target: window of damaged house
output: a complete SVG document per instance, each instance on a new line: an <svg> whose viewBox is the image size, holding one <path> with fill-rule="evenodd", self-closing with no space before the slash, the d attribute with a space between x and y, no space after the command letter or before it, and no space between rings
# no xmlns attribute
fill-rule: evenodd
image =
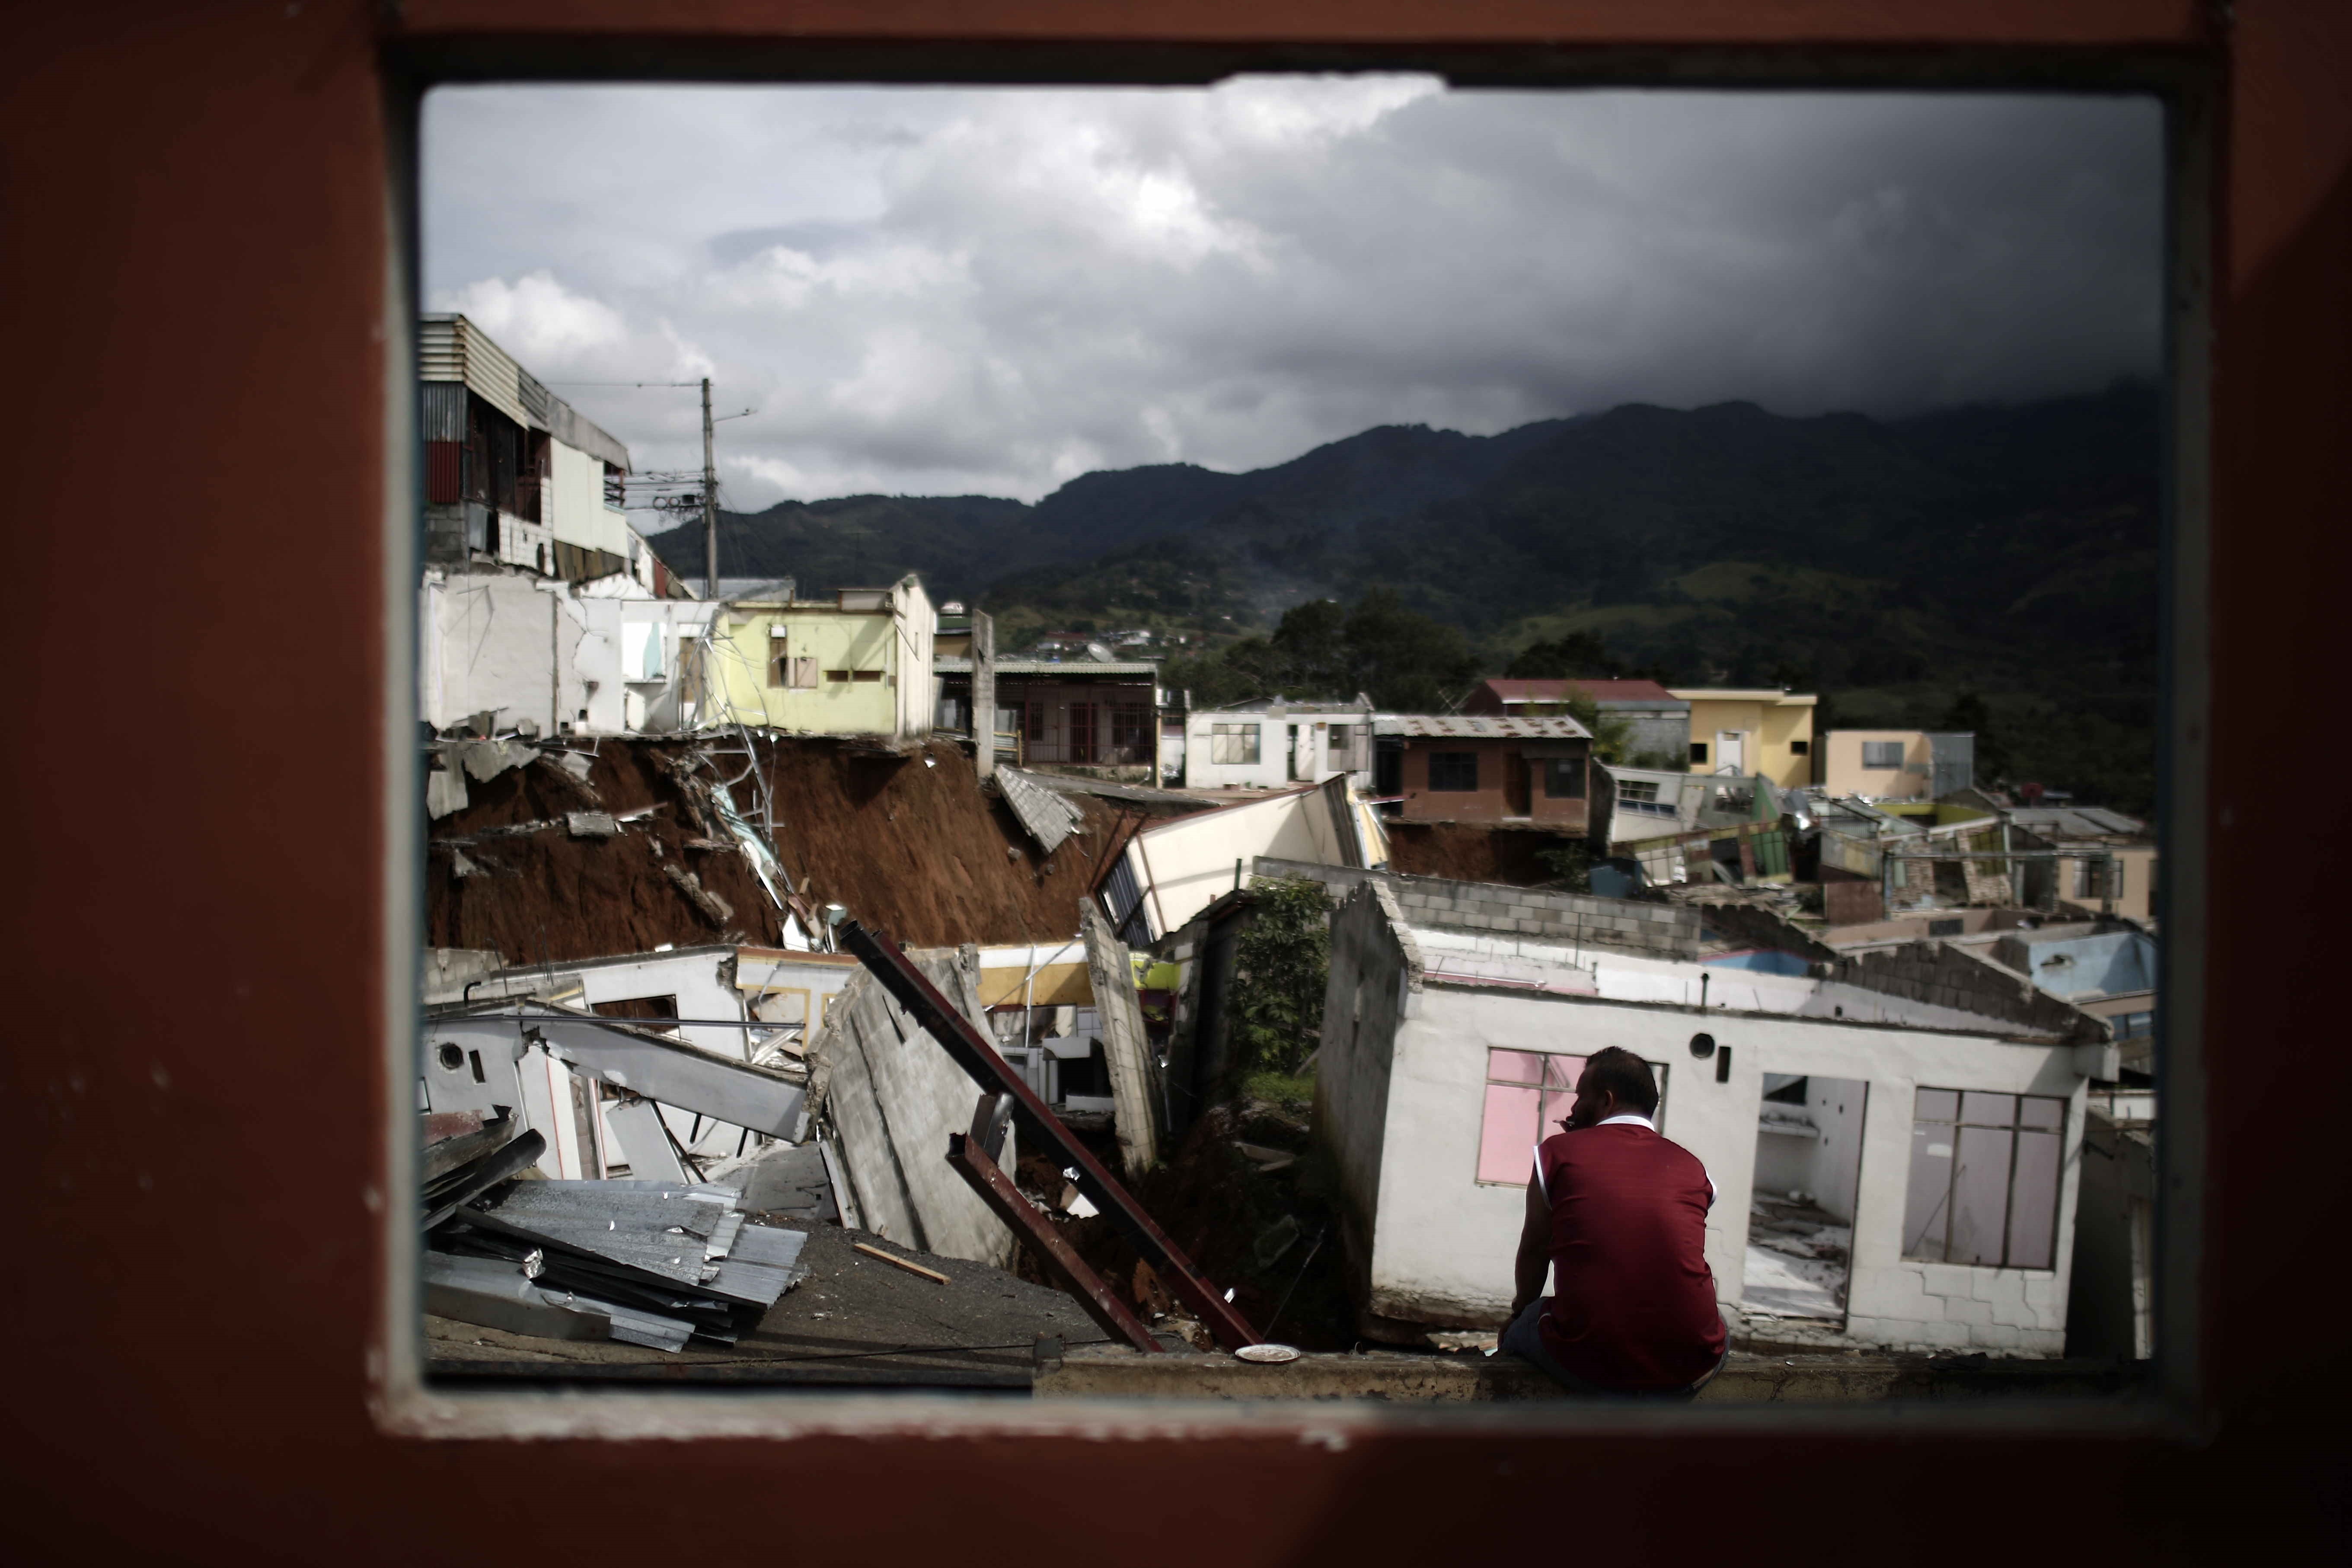
<svg viewBox="0 0 2352 1568"><path fill-rule="evenodd" d="M1546 797L1557 799L1583 799L1587 795L1588 759L1580 756L1546 758L1542 763Z"/></svg>
<svg viewBox="0 0 2352 1568"><path fill-rule="evenodd" d="M1211 760L1213 763L1223 765L1254 765L1261 761L1261 726L1255 722L1216 722L1211 727Z"/></svg>
<svg viewBox="0 0 2352 1568"><path fill-rule="evenodd" d="M1905 749L1903 742L1881 742L1866 741L1861 743L1862 767L1867 770L1898 770L1904 765Z"/></svg>
<svg viewBox="0 0 2352 1568"><path fill-rule="evenodd" d="M1557 1131L1573 1106L1577 1080L1587 1058L1584 1055L1491 1048L1486 1051L1486 1084L1476 1158L1476 1179L1479 1183L1524 1186L1531 1175L1535 1145ZM1661 1099L1652 1120L1664 1131L1668 1065L1653 1062Z"/></svg>
<svg viewBox="0 0 2352 1568"><path fill-rule="evenodd" d="M1475 792L1480 786L1480 753L1475 751L1443 751L1427 753L1428 788L1433 792Z"/></svg>
<svg viewBox="0 0 2352 1568"><path fill-rule="evenodd" d="M1916 1096L1903 1253L1906 1259L2045 1270L2053 1265L2067 1105L2054 1098L1920 1088Z"/></svg>

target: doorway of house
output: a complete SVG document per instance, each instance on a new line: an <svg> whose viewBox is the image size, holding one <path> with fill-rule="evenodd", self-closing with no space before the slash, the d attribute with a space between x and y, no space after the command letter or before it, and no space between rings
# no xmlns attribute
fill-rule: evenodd
<svg viewBox="0 0 2352 1568"><path fill-rule="evenodd" d="M1746 772L1744 745L1746 731L1718 731L1716 738L1717 749L1717 773L1740 774Z"/></svg>
<svg viewBox="0 0 2352 1568"><path fill-rule="evenodd" d="M1748 1316L1842 1326L1847 1315L1853 1219L1867 1085L1858 1080L1767 1073L1759 1119L1743 1279L1743 1301Z"/></svg>

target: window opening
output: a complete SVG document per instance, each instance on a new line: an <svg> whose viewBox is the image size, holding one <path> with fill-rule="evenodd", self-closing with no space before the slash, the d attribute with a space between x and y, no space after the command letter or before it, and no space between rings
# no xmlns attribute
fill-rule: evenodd
<svg viewBox="0 0 2352 1568"><path fill-rule="evenodd" d="M1433 792L1475 792L1480 786L1480 755L1475 751L1431 752L1428 757L1428 788Z"/></svg>
<svg viewBox="0 0 2352 1568"><path fill-rule="evenodd" d="M1916 1094L1904 1252L1906 1259L2045 1270L2053 1265L2066 1102L2054 1098L1921 1088Z"/></svg>
<svg viewBox="0 0 2352 1568"><path fill-rule="evenodd" d="M1261 762L1261 727L1255 723L1219 723L1211 725L1211 763L1219 765L1255 765Z"/></svg>

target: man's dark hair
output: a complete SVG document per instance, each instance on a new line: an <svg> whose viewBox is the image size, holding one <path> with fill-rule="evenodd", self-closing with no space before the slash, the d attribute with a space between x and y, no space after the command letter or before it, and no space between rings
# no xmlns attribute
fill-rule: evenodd
<svg viewBox="0 0 2352 1568"><path fill-rule="evenodd" d="M1621 1109L1647 1116L1654 1113L1660 1097L1653 1069L1644 1060L1623 1047L1609 1047L1589 1057L1579 1083L1580 1091L1606 1089L1613 1094Z"/></svg>

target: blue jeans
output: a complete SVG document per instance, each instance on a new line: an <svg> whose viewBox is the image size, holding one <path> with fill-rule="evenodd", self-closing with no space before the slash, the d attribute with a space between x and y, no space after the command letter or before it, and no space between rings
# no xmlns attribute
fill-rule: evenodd
<svg viewBox="0 0 2352 1568"><path fill-rule="evenodd" d="M1563 1368L1550 1354L1541 1340L1539 1321L1549 1299L1538 1298L1510 1323L1499 1339L1498 1349L1527 1360L1570 1392L1584 1396L1659 1402L1688 1402L1720 1372L1728 1356L1728 1339L1724 1353L1707 1373L1688 1386L1665 1390L1616 1390L1591 1384Z"/></svg>

